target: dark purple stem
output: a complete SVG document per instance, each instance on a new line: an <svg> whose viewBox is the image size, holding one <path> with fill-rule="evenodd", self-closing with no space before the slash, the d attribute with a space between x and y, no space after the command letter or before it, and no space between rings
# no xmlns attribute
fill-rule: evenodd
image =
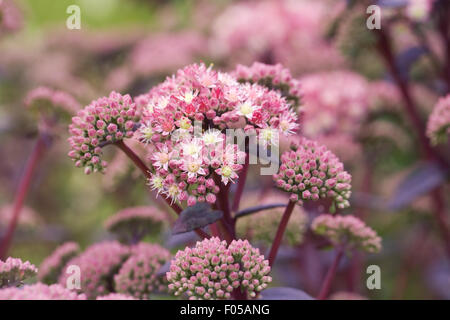
<svg viewBox="0 0 450 320"><path fill-rule="evenodd" d="M335 258L327 273L321 288L319 295L317 296L317 300L322 300L326 299L328 295L335 277L339 264L343 256L344 252L343 248L338 248L337 251Z"/></svg>
<svg viewBox="0 0 450 320"><path fill-rule="evenodd" d="M28 160L22 177L16 193L14 202L12 215L5 235L0 244L0 259L4 260L11 244L12 240L17 224L23 204L27 194L36 168L45 151L47 142L45 136L40 135L37 140L34 147L32 152Z"/></svg>
<svg viewBox="0 0 450 320"><path fill-rule="evenodd" d="M283 236L289 221L291 215L296 203L292 201L289 201L288 205L286 207L279 225L277 231L275 238L270 251L269 254L268 261L269 259L269 265L272 266L276 258L277 253L281 244Z"/></svg>
<svg viewBox="0 0 450 320"><path fill-rule="evenodd" d="M232 211L236 213L239 208L240 200L243 193L247 177L248 170L249 166L249 152L246 153L245 162L243 168L239 176L239 179L237 189L233 200Z"/></svg>

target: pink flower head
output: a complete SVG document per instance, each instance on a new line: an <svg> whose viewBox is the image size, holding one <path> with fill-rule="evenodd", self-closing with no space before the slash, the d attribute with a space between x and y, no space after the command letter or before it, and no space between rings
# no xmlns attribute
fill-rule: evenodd
<svg viewBox="0 0 450 320"><path fill-rule="evenodd" d="M78 167L85 167L85 173L89 173L97 171L104 172L107 163L101 159L102 153L102 146L106 143L113 143L133 136L136 123L138 116L136 106L129 95L122 96L121 94L112 91L109 96L101 98L92 102L72 118L72 123L69 127L69 131L71 136L68 140L71 146L71 150L69 155Z"/></svg>
<svg viewBox="0 0 450 320"><path fill-rule="evenodd" d="M78 254L80 250L80 248L78 244L74 242L67 242L55 249L52 254L45 259L40 266L38 274L38 280L44 283L48 284L52 284L58 282L59 277L63 269L67 262Z"/></svg>
<svg viewBox="0 0 450 320"><path fill-rule="evenodd" d="M120 293L129 295L139 299L150 299L151 293L159 293L167 291L167 282L165 278L158 275L157 272L171 257L170 252L164 248L156 244L141 243L131 248L131 255L122 266L119 272L114 276L115 290Z"/></svg>
<svg viewBox="0 0 450 320"><path fill-rule="evenodd" d="M22 288L8 288L0 290L0 300L86 300L86 296L83 294L78 294L73 292L59 284L47 285L41 283L37 283L32 285L27 285Z"/></svg>
<svg viewBox="0 0 450 320"><path fill-rule="evenodd" d="M156 234L160 233L167 223L167 217L165 213L154 207L146 206L134 207L125 209L120 211L106 220L105 225L106 229L118 235L120 239L130 243L137 241L149 233Z"/></svg>
<svg viewBox="0 0 450 320"><path fill-rule="evenodd" d="M291 194L291 200L298 201L299 205L302 205L304 200L318 200L321 198L331 198L338 208L345 208L349 206L349 200L351 193L351 176L348 172L344 171L344 166L335 155L324 146L316 142L302 137L296 142L292 143L290 151L283 153L281 157L281 165L278 173L273 176L275 182L277 187Z"/></svg>
<svg viewBox="0 0 450 320"><path fill-rule="evenodd" d="M312 223L311 227L314 232L327 238L336 246L343 246L349 249L356 248L371 253L375 253L381 251L381 239L374 230L367 226L366 226L364 222L352 215L342 216L338 215L334 216L329 214L324 214L315 218Z"/></svg>
<svg viewBox="0 0 450 320"><path fill-rule="evenodd" d="M146 95L136 98L136 102L142 109L142 125L137 134L139 140L146 143L149 149L152 177L149 181L150 186L173 201L186 201L189 206L205 201L214 203L219 189L217 183L234 183L245 159L245 153L239 150L238 145L226 142L224 130L230 128L242 129L246 131L254 130L257 134L268 128L289 136L296 127L296 114L279 92L272 91L257 84L241 84L229 74L218 72L202 64L194 64L178 70L177 74L153 89ZM268 144L273 140L269 139Z"/></svg>
<svg viewBox="0 0 450 320"><path fill-rule="evenodd" d="M105 242L92 245L84 252L78 256L70 260L66 265L59 279L59 283L65 286L69 276L64 270L71 265L75 265L79 267L81 271L81 291L90 299L95 299L97 296L109 294L113 287L113 277L122 264L130 254L129 248L115 241L110 242Z"/></svg>
<svg viewBox="0 0 450 320"><path fill-rule="evenodd" d="M36 110L37 112L44 113L58 112L62 111L70 115L76 114L80 107L79 103L69 94L65 92L56 90L46 87L39 87L30 91L27 95L25 99L25 104L28 108Z"/></svg>
<svg viewBox="0 0 450 320"><path fill-rule="evenodd" d="M300 92L300 82L293 78L289 70L280 64L270 65L258 62L254 62L251 66L238 65L234 72L234 76L241 82L257 83L265 87L279 91L293 107L295 111L299 109L301 97Z"/></svg>
<svg viewBox="0 0 450 320"><path fill-rule="evenodd" d="M15 286L18 286L22 284L22 282L28 278L35 276L39 270L35 266L28 261L22 263L22 259L9 257L4 261L0 261L0 288Z"/></svg>
<svg viewBox="0 0 450 320"><path fill-rule="evenodd" d="M191 299L229 299L233 290L237 289L245 293L248 297L253 298L271 282L272 278L268 275L271 269L267 260L260 254L259 250L252 247L247 240L233 240L230 245L216 237L197 242L194 248L186 248L182 251L178 251L171 263L170 270L166 275L169 282L169 290L177 296L184 294Z"/></svg>
<svg viewBox="0 0 450 320"><path fill-rule="evenodd" d="M109 294L104 296L100 296L95 299L97 300L137 300L133 297L125 294L115 293L111 293Z"/></svg>
<svg viewBox="0 0 450 320"><path fill-rule="evenodd" d="M446 142L450 134L450 95L440 98L433 110L429 118L427 128L427 135L431 140L433 144L437 144L441 143Z"/></svg>
<svg viewBox="0 0 450 320"><path fill-rule="evenodd" d="M247 128L251 126L257 130L268 127L279 129L280 117L284 117L288 121L295 124L296 116L290 106L279 92L269 90L259 85L241 84L231 75L213 70L211 66L207 68L204 64L193 64L181 69L172 77L153 89L146 95L136 98L136 102L143 108L143 121L145 129L140 130L142 140L157 142L163 142L169 139L172 133L179 134L183 130L193 133L193 125L195 121L209 120L209 128L223 129L230 128Z"/></svg>

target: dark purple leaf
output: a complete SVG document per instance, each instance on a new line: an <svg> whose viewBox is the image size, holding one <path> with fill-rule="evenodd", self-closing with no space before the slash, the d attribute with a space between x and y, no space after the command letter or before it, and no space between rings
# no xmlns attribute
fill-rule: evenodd
<svg viewBox="0 0 450 320"><path fill-rule="evenodd" d="M286 287L272 287L274 288L269 288L261 292L260 299L263 300L315 300L312 297L303 291L298 289Z"/></svg>
<svg viewBox="0 0 450 320"><path fill-rule="evenodd" d="M377 3L379 6L387 8L398 8L406 6L408 4L408 0L378 0Z"/></svg>
<svg viewBox="0 0 450 320"><path fill-rule="evenodd" d="M450 299L450 261L443 259L432 264L428 269L426 274L427 284L440 298L445 299Z"/></svg>
<svg viewBox="0 0 450 320"><path fill-rule="evenodd" d="M409 73L412 65L424 54L427 53L427 49L426 49L422 47L412 47L403 51L397 55L396 59L396 63L401 76L405 79L409 78Z"/></svg>
<svg viewBox="0 0 450 320"><path fill-rule="evenodd" d="M177 234L184 233L200 228L204 227L222 218L224 212L217 210L212 210L211 206L207 203L197 203L196 205L189 207L182 211L180 215L176 221L172 229L172 234Z"/></svg>
<svg viewBox="0 0 450 320"><path fill-rule="evenodd" d="M401 181L393 195L388 203L388 209L393 210L398 210L406 206L419 196L426 194L446 181L447 171L438 164L434 162L428 162L421 165L417 168L402 181Z"/></svg>
<svg viewBox="0 0 450 320"><path fill-rule="evenodd" d="M261 205L252 207L242 210L237 213L235 217L238 218L252 214L265 210L271 209L275 208L286 207L286 204L281 203L277 203L275 204Z"/></svg>

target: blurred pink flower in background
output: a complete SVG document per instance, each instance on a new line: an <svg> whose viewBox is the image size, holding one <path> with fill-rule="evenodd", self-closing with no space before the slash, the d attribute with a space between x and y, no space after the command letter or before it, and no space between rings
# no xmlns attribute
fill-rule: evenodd
<svg viewBox="0 0 450 320"><path fill-rule="evenodd" d="M22 27L23 23L23 19L22 14L20 10L12 0L0 0L0 37L4 34L14 32L18 30Z"/></svg>
<svg viewBox="0 0 450 320"><path fill-rule="evenodd" d="M0 300L86 300L86 296L83 294L78 294L67 289L61 285L55 284L49 286L41 283L35 283L37 284L28 285L22 288L9 288L0 290Z"/></svg>
<svg viewBox="0 0 450 320"><path fill-rule="evenodd" d="M155 294L167 292L167 280L163 277L158 276L159 269L171 258L170 252L166 249L157 244L141 243L131 248L131 255L124 263L118 273L114 276L115 290L119 293L127 294L138 299L151 299L151 294Z"/></svg>
<svg viewBox="0 0 450 320"><path fill-rule="evenodd" d="M450 95L441 98L436 105L429 118L427 128L427 134L434 144L436 144L448 141L448 137L450 134Z"/></svg>
<svg viewBox="0 0 450 320"><path fill-rule="evenodd" d="M110 293L110 294L103 296L97 297L96 300L138 300L131 296L123 294L115 293Z"/></svg>
<svg viewBox="0 0 450 320"><path fill-rule="evenodd" d="M373 229L365 225L365 223L358 218L351 215L342 216L338 215L334 216L330 214L322 214L313 220L311 227L314 232L318 234L326 237L336 246L342 246L348 249L352 249L357 248L371 253L375 253L381 251L381 239Z"/></svg>
<svg viewBox="0 0 450 320"><path fill-rule="evenodd" d="M48 284L52 284L57 282L60 275L64 267L68 261L74 257L80 252L80 248L78 244L74 242L68 242L61 245L57 248L41 263L38 274L38 280L44 283Z"/></svg>
<svg viewBox="0 0 450 320"><path fill-rule="evenodd" d="M81 290L89 299L93 299L99 296L110 293L113 289L113 279L114 275L130 254L129 248L115 241L105 242L95 244L86 249L83 253L69 261L65 266L75 265L79 267L81 272ZM62 285L66 285L66 281L69 276L66 272L62 272L59 279L59 283Z"/></svg>
<svg viewBox="0 0 450 320"><path fill-rule="evenodd" d="M354 156L360 153L356 137L368 113L369 108L368 104L369 84L363 77L355 73L348 71L336 71L332 72L311 74L300 78L302 102L304 106L303 110L302 134L309 138L317 140L325 144L344 161L354 159Z"/></svg>
<svg viewBox="0 0 450 320"><path fill-rule="evenodd" d="M142 76L157 75L164 75L171 72L183 66L191 63L197 60L201 57L207 55L207 48L206 41L202 35L193 31L185 31L176 33L161 33L153 34L139 41L133 49L131 53L129 66L131 67L133 72Z"/></svg>
<svg viewBox="0 0 450 320"><path fill-rule="evenodd" d="M265 0L263 1L251 1L233 4L220 14L212 26L213 33L210 43L210 47L213 55L223 58L231 56L232 63L250 63L255 60L267 63L281 62L292 70L295 74L303 72L333 68L342 64L344 60L333 46L325 41L323 35L325 31L323 21L329 20L329 12L340 10L341 6L339 3L320 1L288 0L272 1ZM334 9L330 10L331 5Z"/></svg>

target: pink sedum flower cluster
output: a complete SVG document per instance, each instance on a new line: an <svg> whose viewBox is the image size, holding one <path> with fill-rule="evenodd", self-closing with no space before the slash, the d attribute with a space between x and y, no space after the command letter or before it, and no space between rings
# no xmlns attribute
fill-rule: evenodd
<svg viewBox="0 0 450 320"><path fill-rule="evenodd" d="M170 270L166 275L169 282L169 290L177 296L185 294L191 299L229 299L234 290L239 290L252 299L269 284L272 279L269 275L271 269L267 260L260 254L259 249L253 248L247 240L233 240L228 247L226 242L214 237L197 243L194 248L186 248L182 251L178 251L171 265Z"/></svg>
<svg viewBox="0 0 450 320"><path fill-rule="evenodd" d="M96 300L137 300L133 297L128 295L117 293L110 293L110 294L103 296L97 297Z"/></svg>
<svg viewBox="0 0 450 320"><path fill-rule="evenodd" d="M18 286L25 280L36 275L38 270L35 266L28 261L24 262L21 259L9 257L4 261L0 261L0 288L14 286Z"/></svg>
<svg viewBox="0 0 450 320"><path fill-rule="evenodd" d="M364 222L352 215L342 216L338 215L334 216L329 214L324 214L315 218L312 223L311 227L314 232L327 238L336 246L343 246L348 249L359 249L371 253L378 253L381 249L381 239L374 230L367 226L366 226Z"/></svg>
<svg viewBox="0 0 450 320"><path fill-rule="evenodd" d="M114 275L130 254L129 248L115 241L105 242L92 245L88 249L78 256L72 259L67 263L65 268L71 265L75 265L79 267L81 271L81 291L90 299L94 299L98 296L107 294L111 292L113 288L113 279ZM58 281L62 285L66 285L67 279L70 276L63 271Z"/></svg>
<svg viewBox="0 0 450 320"><path fill-rule="evenodd" d="M300 85L300 81L292 77L291 72L280 64L271 65L258 62L255 62L249 67L239 64L234 71L234 75L238 80L240 82L244 82L257 83L267 88L276 90L281 92L282 96L286 98L297 111L299 107L301 96Z"/></svg>
<svg viewBox="0 0 450 320"><path fill-rule="evenodd" d="M83 294L78 294L67 289L61 285L57 284L49 285L51 286L40 283L36 283L36 284L24 286L23 288L8 288L0 290L0 300L86 300L86 296Z"/></svg>
<svg viewBox="0 0 450 320"><path fill-rule="evenodd" d="M71 136L68 140L71 146L69 154L77 167L85 167L85 174L98 171L103 172L107 166L107 162L102 160L102 146L106 143L114 143L123 139L132 137L138 118L138 113L135 105L129 95L122 96L121 94L112 91L108 97L103 97L92 102L72 118L72 123L69 127L69 131Z"/></svg>
<svg viewBox="0 0 450 320"><path fill-rule="evenodd" d="M57 282L62 270L68 261L76 256L80 252L80 248L78 244L74 242L68 242L63 244L54 250L52 254L45 259L40 266L38 274L38 280L44 283L48 284L52 284Z"/></svg>
<svg viewBox="0 0 450 320"><path fill-rule="evenodd" d="M244 161L245 153L239 150L236 144L226 142L225 134L220 131L229 128L253 132L267 138L263 140L265 144L272 144L273 136L279 133L289 135L297 128L296 115L289 104L279 93L255 84L241 84L229 74L214 71L211 67L207 68L204 64L193 64L178 71L177 74L153 89L146 95L138 97L135 102L142 108L142 125L137 133L138 138L149 145L151 154L150 159L153 177L149 181L152 188L175 201L186 201L190 207L198 202L214 203L219 189L218 183L228 184L236 179ZM220 179L216 179L217 174Z"/></svg>
<svg viewBox="0 0 450 320"><path fill-rule="evenodd" d="M427 135L431 140L433 144L437 144L442 143L447 141L450 134L450 95L440 98L433 110L429 118L427 126Z"/></svg>
<svg viewBox="0 0 450 320"><path fill-rule="evenodd" d="M25 99L25 104L28 108L33 109L39 112L45 112L58 111L60 110L68 114L76 114L80 107L79 103L75 99L74 97L67 93L63 91L55 90L48 87L39 87L29 91Z"/></svg>
<svg viewBox="0 0 450 320"><path fill-rule="evenodd" d="M135 237L137 241L150 232L154 234L160 233L167 223L167 218L166 214L155 207L147 206L143 206L139 207L134 207L125 209L120 211L105 221L105 228L111 232L117 234L120 238L124 238L133 241L133 237Z"/></svg>
<svg viewBox="0 0 450 320"><path fill-rule="evenodd" d="M164 292L167 291L167 282L165 278L158 276L157 272L166 262L170 260L171 256L169 251L157 244L141 243L131 248L132 254L122 266L119 272L114 276L115 290L119 293L126 294L138 299L150 299L151 294Z"/></svg>
<svg viewBox="0 0 450 320"><path fill-rule="evenodd" d="M351 193L351 176L348 172L344 171L344 166L335 155L324 146L314 141L302 137L291 144L291 150L282 154L279 172L273 176L277 187L291 194L290 199L297 202L301 206L305 200L318 200L321 198L330 198L338 208L345 208L349 206L349 200Z"/></svg>

